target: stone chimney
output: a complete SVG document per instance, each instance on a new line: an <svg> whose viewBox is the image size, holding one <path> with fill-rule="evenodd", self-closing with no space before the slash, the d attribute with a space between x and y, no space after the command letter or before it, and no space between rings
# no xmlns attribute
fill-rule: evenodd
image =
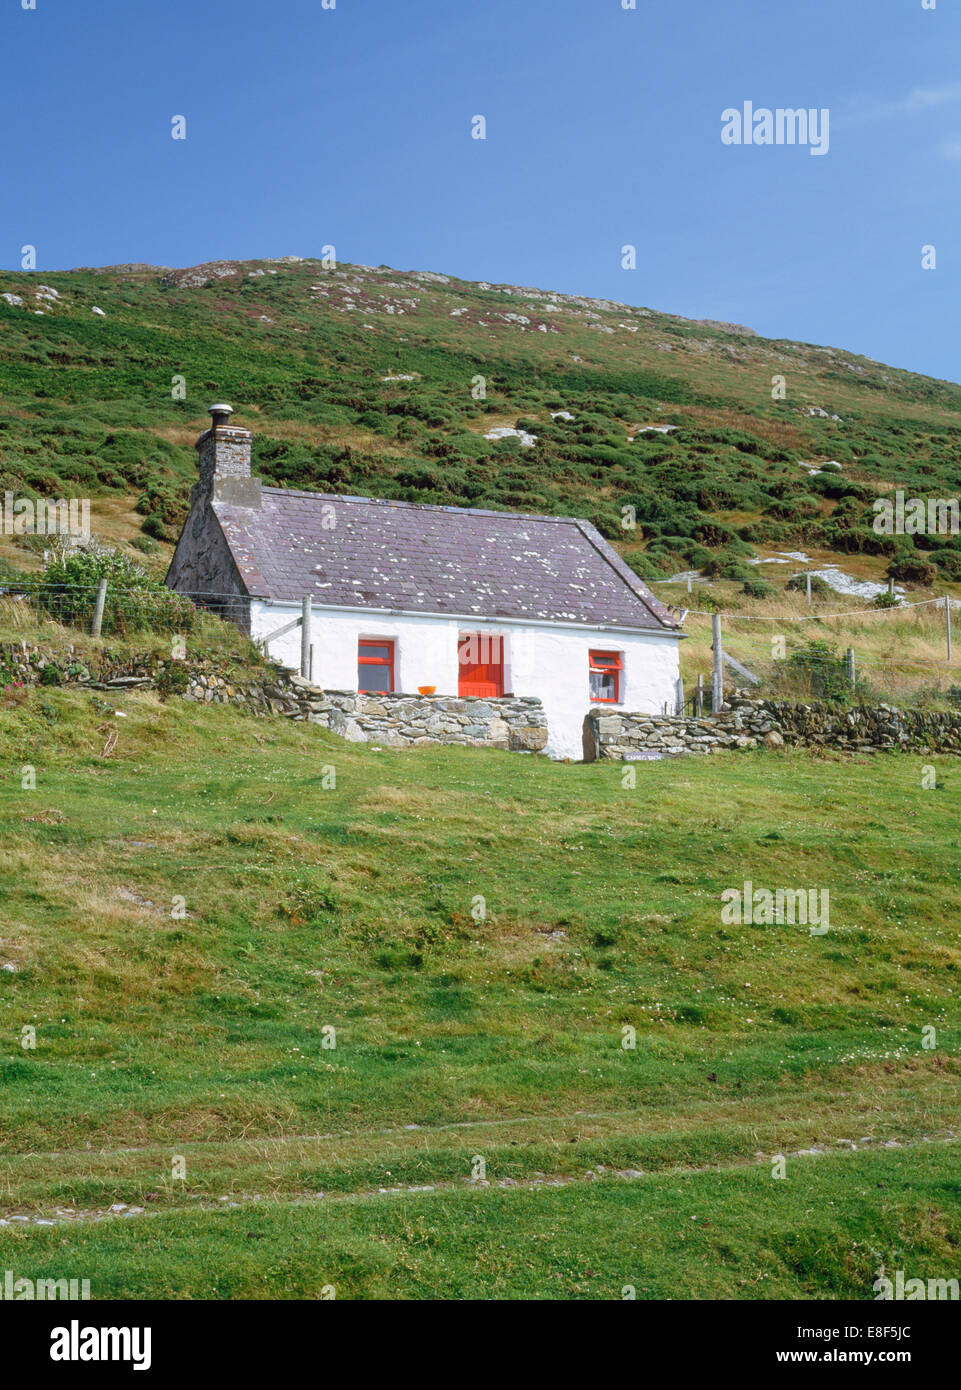
<svg viewBox="0 0 961 1390"><path fill-rule="evenodd" d="M251 448L252 436L249 431L231 425L232 407L226 404L214 404L209 409L213 424L197 441L199 477L199 491L206 501L221 502L231 505L260 509L261 505L261 481L251 476Z"/></svg>

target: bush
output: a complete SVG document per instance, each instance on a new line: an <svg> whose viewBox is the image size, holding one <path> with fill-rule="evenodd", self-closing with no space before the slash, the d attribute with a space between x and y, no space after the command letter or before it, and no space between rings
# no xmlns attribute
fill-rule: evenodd
<svg viewBox="0 0 961 1390"><path fill-rule="evenodd" d="M145 536L159 541L163 541L167 539L166 528L162 516L158 513L152 513L146 517L142 525L142 530Z"/></svg>
<svg viewBox="0 0 961 1390"><path fill-rule="evenodd" d="M640 578L649 579L662 579L665 575L665 567L656 563L654 559L645 554L633 554L628 557L624 557L634 571Z"/></svg>
<svg viewBox="0 0 961 1390"><path fill-rule="evenodd" d="M824 598L831 596L832 590L825 580L815 574L810 576L812 597ZM786 589L790 591L802 591L806 593L807 587L807 575L803 573L794 576L787 582Z"/></svg>
<svg viewBox="0 0 961 1390"><path fill-rule="evenodd" d="M160 699L164 702L173 694L181 695L185 693L189 684L189 677L187 672L181 664L170 660L157 670L155 677L155 687Z"/></svg>
<svg viewBox="0 0 961 1390"><path fill-rule="evenodd" d="M820 638L809 641L803 648L789 655L786 666L791 673L802 678L810 687L812 695L816 698L841 703L849 702L851 694L850 682L845 661L830 644Z"/></svg>
<svg viewBox="0 0 961 1390"><path fill-rule="evenodd" d="M917 557L906 555L900 555L890 562L886 571L888 577L902 582L915 583L927 586L932 585L937 577L937 571L934 565Z"/></svg>
<svg viewBox="0 0 961 1390"><path fill-rule="evenodd" d="M706 564L703 571L705 576L709 578L720 578L745 581L750 581L753 577L751 568L741 561L738 557L722 552Z"/></svg>
<svg viewBox="0 0 961 1390"><path fill-rule="evenodd" d="M776 587L767 581L762 579L749 580L744 583L742 592L747 596L762 599L770 598L776 594Z"/></svg>
<svg viewBox="0 0 961 1390"><path fill-rule="evenodd" d="M934 552L931 558L942 574L953 580L961 579L961 552L947 548L942 548Z"/></svg>
<svg viewBox="0 0 961 1390"><path fill-rule="evenodd" d="M102 631L120 633L147 630L182 633L192 630L196 619L196 609L189 600L148 575L138 564L118 552L103 549L97 552L79 551L53 561L43 571L38 592L38 606L62 623L87 627L92 620L100 579L107 578L107 592Z"/></svg>

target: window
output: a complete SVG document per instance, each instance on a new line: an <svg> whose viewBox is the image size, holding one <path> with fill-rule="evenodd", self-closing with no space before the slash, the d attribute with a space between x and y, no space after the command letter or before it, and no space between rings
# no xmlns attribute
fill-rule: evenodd
<svg viewBox="0 0 961 1390"><path fill-rule="evenodd" d="M590 688L590 698L592 702L617 703L620 699L621 675L623 667L620 653L591 650L589 654Z"/></svg>
<svg viewBox="0 0 961 1390"><path fill-rule="evenodd" d="M362 693L385 693L392 692L394 688L394 641L360 639L359 643L358 656L358 691Z"/></svg>

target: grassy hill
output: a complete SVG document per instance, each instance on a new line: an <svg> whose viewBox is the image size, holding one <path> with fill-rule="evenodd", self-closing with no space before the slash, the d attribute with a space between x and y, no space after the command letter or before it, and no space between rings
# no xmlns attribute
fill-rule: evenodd
<svg viewBox="0 0 961 1390"><path fill-rule="evenodd" d="M629 790L617 765L570 765L454 747L402 752L345 744L321 730L135 693L107 696L42 687L6 700L0 718L0 1038L0 1262L29 1278L83 1273L96 1296L317 1297L332 1284L340 1297L621 1297L625 1285L644 1297L868 1297L880 1265L931 1278L961 1274L957 1120L960 1107L958 783L952 760L936 758L938 789L922 790L922 758L747 754L647 765ZM749 878L756 884L829 888L832 930L821 938L801 927L724 925L720 894ZM37 767L37 790L21 791L20 768ZM770 1176L775 1154L788 1160L785 1180Z"/></svg>
<svg viewBox="0 0 961 1390"><path fill-rule="evenodd" d="M256 434L255 467L272 483L446 503L587 515L617 543L642 575L658 578L692 566L743 579L748 555L774 547L803 547L816 559L839 558L856 574L878 577L897 559L921 561L905 578L950 585L961 577L961 537L877 537L870 528L872 499L897 486L916 496L956 496L961 488L961 386L900 371L837 349L764 339L745 328L686 320L642 308L506 285L473 284L441 275L290 259L223 263L179 271L137 265L59 273L0 274L0 488L95 497L94 528L107 539L151 548L160 568L182 521L196 462L192 447L212 398L229 399ZM497 426L528 431L537 443L484 437ZM0 557L30 565L31 557L3 538ZM637 530L621 528L625 506L636 508ZM772 400L773 378L784 377L786 399ZM643 283L625 272L625 295ZM839 465L814 474L807 471L823 461Z"/></svg>
<svg viewBox="0 0 961 1390"><path fill-rule="evenodd" d="M455 747L401 752L341 743L322 730L169 699L43 686L0 693L0 1265L23 1277L90 1277L95 1297L392 1297L565 1297L868 1298L880 1266L927 1278L961 1277L959 940L959 785L952 760L901 755L867 758L783 751L644 764L630 789L616 764L572 765ZM856 646L864 696L890 692L894 663L917 670L911 698L942 697L943 619L929 607L861 616L839 601L743 592L747 556L789 546L875 579L910 551L920 585L957 593L957 545L873 535L870 500L897 485L912 495L959 493L959 388L830 350L608 303L414 273L288 259L171 271L143 266L0 278L0 490L92 496L94 531L162 573L185 508L207 404L226 397L255 432L255 468L271 482L448 503L589 515L649 578L704 567L718 583L696 603L725 607L725 645L778 687L805 694L802 643L817 640L819 678L833 669L828 649ZM744 883L829 890L832 930L723 923L721 893ZM0 632L84 661L104 645L2 600ZM257 656L234 632L203 616L189 632L190 651L240 668ZM686 679L709 669L709 616L693 617L682 656ZM0 565L38 567L38 547L0 537ZM141 630L109 635L120 652L154 640ZM537 444L484 438L496 426L527 431ZM771 635L790 633L789 659L773 663ZM622 530L621 507L636 508L638 529ZM772 376L785 376L786 400L771 399Z"/></svg>

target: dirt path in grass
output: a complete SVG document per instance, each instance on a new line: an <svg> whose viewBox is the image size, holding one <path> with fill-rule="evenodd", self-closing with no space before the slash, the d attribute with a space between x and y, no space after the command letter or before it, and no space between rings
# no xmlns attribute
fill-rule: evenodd
<svg viewBox="0 0 961 1390"><path fill-rule="evenodd" d="M919 1148L927 1144L957 1144L958 1136L951 1130L913 1140L888 1140L878 1143L866 1136L859 1143L846 1139L836 1140L832 1147L820 1145L791 1151L782 1155L757 1154L728 1162L662 1167L647 1170L609 1167L600 1164L580 1175L535 1173L530 1178L462 1179L458 1181L445 1180L424 1184L364 1188L349 1192L233 1192L216 1198L206 1194L191 1201L181 1201L154 1208L117 1203L105 1208L53 1207L41 1213L13 1214L0 1218L0 1230L23 1230L27 1228L65 1226L94 1222L201 1211L233 1210L270 1202L289 1206L336 1202L348 1202L385 1197L496 1189L560 1188L610 1180L635 1181L666 1176L683 1178L706 1172L723 1173L770 1164L776 1156L786 1159L831 1157L846 1153ZM468 1127L440 1125L439 1129ZM480 1122L476 1126L503 1122Z"/></svg>

